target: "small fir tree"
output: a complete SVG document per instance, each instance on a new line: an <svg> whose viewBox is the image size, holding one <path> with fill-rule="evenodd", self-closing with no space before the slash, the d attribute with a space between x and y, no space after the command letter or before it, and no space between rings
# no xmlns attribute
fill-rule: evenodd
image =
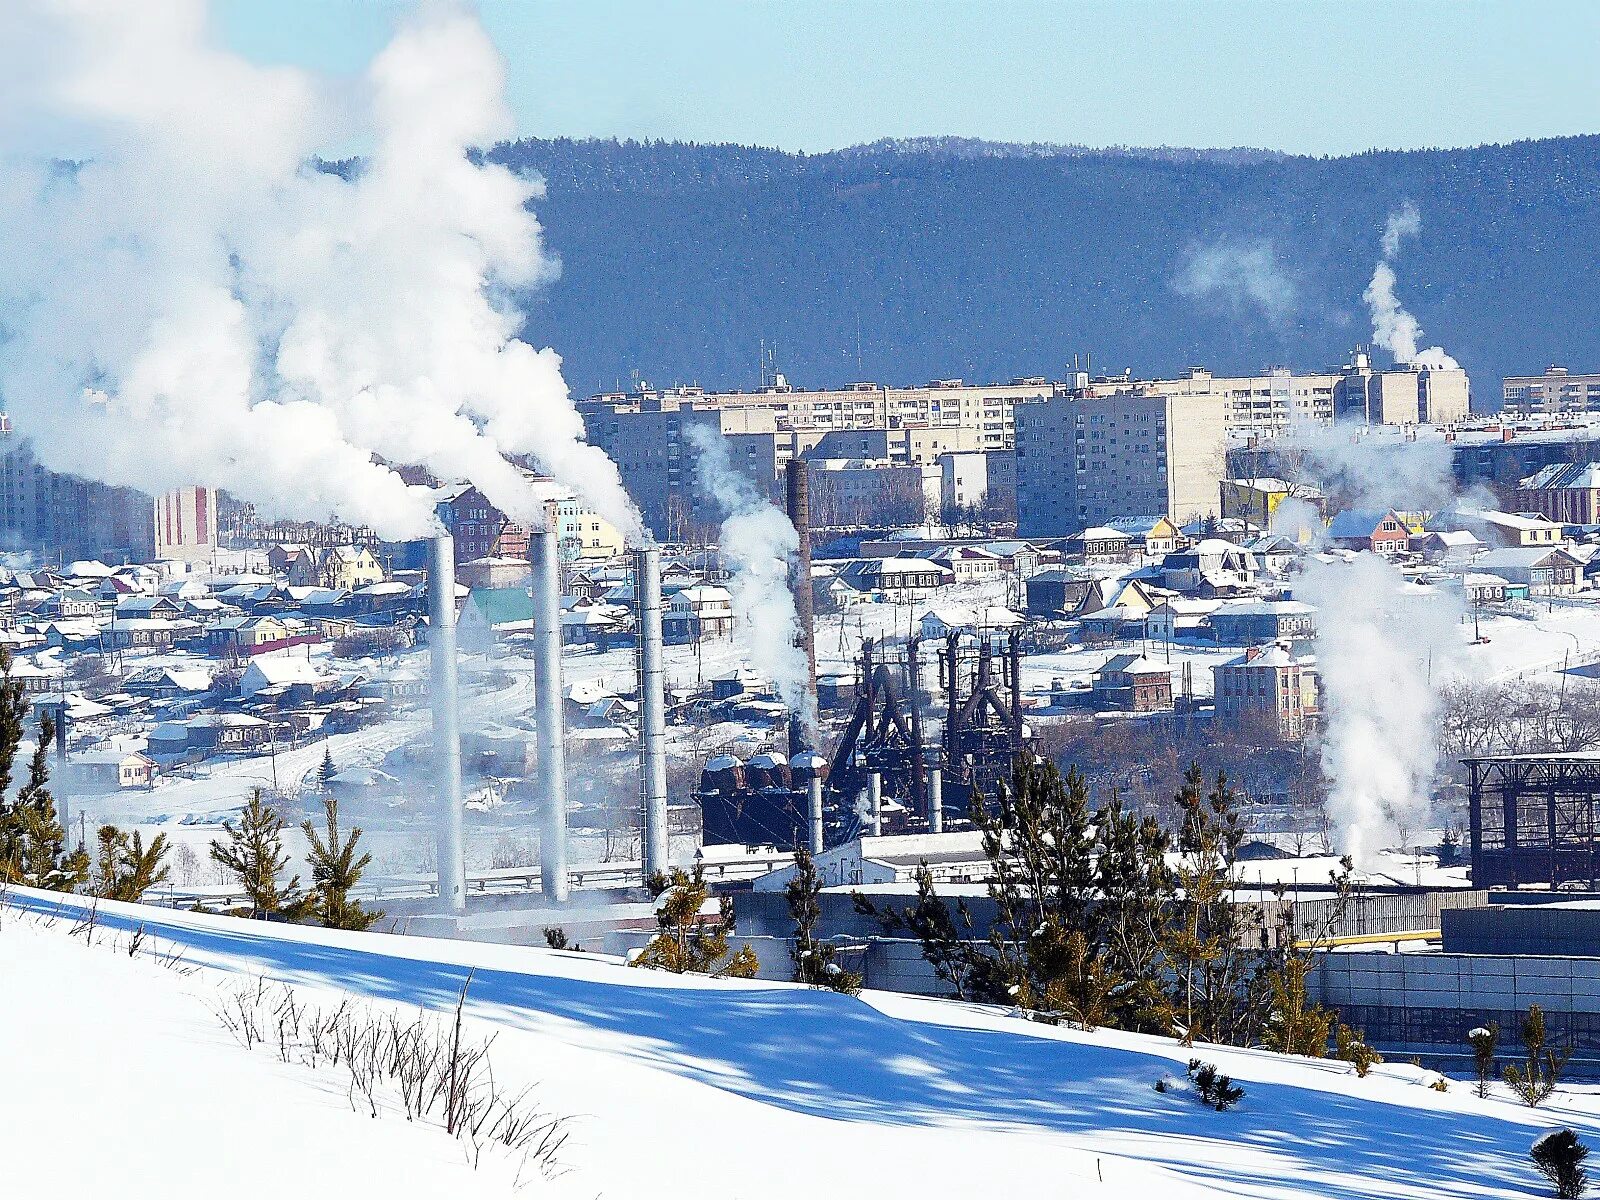
<svg viewBox="0 0 1600 1200"><path fill-rule="evenodd" d="M701 912L711 894L699 863L691 874L675 867L663 878L659 876L651 882L666 884L659 888L651 886L657 900L658 935L631 961L634 966L664 970L675 973L691 973L752 979L759 967L754 951L746 944L730 956L728 935L734 930L734 915L729 897L723 896L717 917L706 921Z"/></svg>
<svg viewBox="0 0 1600 1200"><path fill-rule="evenodd" d="M87 881L89 870L88 854L81 848L68 851L66 831L62 828L49 786L48 750L56 730L53 721L46 715L40 723L38 740L30 760L27 778L10 804L0 795L0 879L47 890L74 891Z"/></svg>
<svg viewBox="0 0 1600 1200"><path fill-rule="evenodd" d="M795 924L795 943L792 953L795 981L852 995L860 990L863 980L859 974L845 970L837 963L835 947L817 938L816 931L820 918L820 901L821 883L812 854L802 846L795 851L796 874L786 887L786 897L790 914Z"/></svg>
<svg viewBox="0 0 1600 1200"><path fill-rule="evenodd" d="M1343 1061L1351 1063L1358 1077L1363 1078L1367 1076L1372 1066L1384 1062L1382 1056L1367 1044L1361 1032L1341 1022L1336 1025L1335 1034L1336 1057Z"/></svg>
<svg viewBox="0 0 1600 1200"><path fill-rule="evenodd" d="M1579 1200L1587 1186L1587 1172L1583 1165L1589 1151L1571 1128L1565 1128L1542 1135L1533 1144L1530 1155L1535 1164L1551 1183L1559 1200Z"/></svg>
<svg viewBox="0 0 1600 1200"><path fill-rule="evenodd" d="M108 824L101 826L97 834L98 850L95 865L95 893L105 899L138 903L148 889L166 881L169 871L164 861L169 850L165 834L158 834L146 849L140 832L136 829L130 834Z"/></svg>
<svg viewBox="0 0 1600 1200"><path fill-rule="evenodd" d="M317 775L319 791L325 795L331 793L333 780L337 774L338 770L331 756L331 748L325 745L324 757L318 769Z"/></svg>
<svg viewBox="0 0 1600 1200"><path fill-rule="evenodd" d="M1476 1080L1475 1093L1480 1099L1487 1098L1494 1072L1499 1029L1497 1023L1491 1022L1484 1026L1476 1027L1468 1032L1467 1040L1473 1052Z"/></svg>
<svg viewBox="0 0 1600 1200"><path fill-rule="evenodd" d="M247 896L250 918L262 920L277 916L295 919L304 915L308 902L301 892L299 876L293 876L286 885L279 883L289 861L281 843L285 822L283 816L264 801L262 789L253 790L237 824L224 822L225 839L212 840L209 856L233 877Z"/></svg>
<svg viewBox="0 0 1600 1200"><path fill-rule="evenodd" d="M312 870L312 892L307 910L327 928L361 931L367 929L384 915L381 911L367 909L349 896L372 859L370 853L356 854L362 831L354 827L347 837L342 837L338 823L337 802L330 798L324 801L325 829L321 834L309 819L301 827L311 845L307 857Z"/></svg>
<svg viewBox="0 0 1600 1200"><path fill-rule="evenodd" d="M1554 1092L1570 1054L1569 1050L1555 1050L1548 1047L1544 1015L1539 1004L1531 1004L1523 1021L1521 1030L1524 1049L1524 1060L1521 1066L1508 1063L1503 1072L1503 1078L1512 1091L1530 1107L1538 1106Z"/></svg>

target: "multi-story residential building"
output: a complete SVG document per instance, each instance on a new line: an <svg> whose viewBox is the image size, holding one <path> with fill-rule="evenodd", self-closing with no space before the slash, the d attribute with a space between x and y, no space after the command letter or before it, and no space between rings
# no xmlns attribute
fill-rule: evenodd
<svg viewBox="0 0 1600 1200"><path fill-rule="evenodd" d="M1590 525L1600 524L1600 462L1554 464L1521 481L1517 494L1518 507L1520 511L1540 514L1552 521L1561 524Z"/></svg>
<svg viewBox="0 0 1600 1200"><path fill-rule="evenodd" d="M37 461L29 444L12 430L8 418L0 414L0 530L9 548L37 550L64 560L82 558L116 562L130 561L149 562L155 555L155 527L152 497L133 489L112 487L90 480L51 471Z"/></svg>
<svg viewBox="0 0 1600 1200"><path fill-rule="evenodd" d="M1374 369L1367 351L1357 350L1339 374L1334 391L1334 415L1340 419L1352 419L1375 425L1401 425L1428 424L1446 426L1465 420L1470 414L1470 385L1466 372L1458 367L1442 367L1419 364L1402 364L1388 371Z"/></svg>
<svg viewBox="0 0 1600 1200"><path fill-rule="evenodd" d="M154 550L157 558L179 560L191 563L208 563L217 546L217 495L212 489L204 487L184 487L154 498L155 539Z"/></svg>
<svg viewBox="0 0 1600 1200"><path fill-rule="evenodd" d="M916 526L938 512L941 496L941 476L940 467L900 464L884 459L812 459L808 460L811 523L818 528L877 525Z"/></svg>
<svg viewBox="0 0 1600 1200"><path fill-rule="evenodd" d="M1562 415L1600 411L1600 373L1573 374L1565 367L1552 365L1540 376L1508 376L1503 379L1503 409L1516 415Z"/></svg>
<svg viewBox="0 0 1600 1200"><path fill-rule="evenodd" d="M1017 451L1018 537L1059 536L1141 514L1167 514L1182 524L1217 514L1217 485L1224 472L1227 421L1224 398L1217 392L1174 397L1137 388L1103 393L1094 384L1018 406L1016 421Z"/></svg>
<svg viewBox="0 0 1600 1200"><path fill-rule="evenodd" d="M1286 740L1302 737L1319 709L1319 692L1314 657L1295 655L1285 643L1270 643L1250 648L1242 655L1213 668L1215 717L1223 727L1262 729Z"/></svg>

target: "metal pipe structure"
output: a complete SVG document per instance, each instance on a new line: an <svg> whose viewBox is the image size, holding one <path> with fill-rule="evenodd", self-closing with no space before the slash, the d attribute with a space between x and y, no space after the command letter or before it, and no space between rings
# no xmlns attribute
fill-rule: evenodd
<svg viewBox="0 0 1600 1200"><path fill-rule="evenodd" d="M936 766L929 771L928 782L928 826L931 833L938 834L944 832L942 796L942 770Z"/></svg>
<svg viewBox="0 0 1600 1200"><path fill-rule="evenodd" d="M442 907L449 913L464 914L466 897L464 864L461 754L460 747L453 537L447 534L430 539L428 559L429 637L434 757L439 808L437 852L438 893Z"/></svg>
<svg viewBox="0 0 1600 1200"><path fill-rule="evenodd" d="M635 552L635 579L639 609L638 649L639 661L641 760L644 805L643 822L643 866L646 878L669 869L669 838L667 800L665 712L660 550L652 544Z"/></svg>
<svg viewBox="0 0 1600 1200"><path fill-rule="evenodd" d="M569 896L566 817L567 792L565 771L561 647L560 570L558 554L558 537L552 520L533 532L530 539L533 611L535 630L535 689L537 774L538 792L545 806L540 837L540 863L542 887L546 900L563 903Z"/></svg>
<svg viewBox="0 0 1600 1200"><path fill-rule="evenodd" d="M882 778L880 773L872 772L868 778L868 803L872 836L877 837L882 835Z"/></svg>
<svg viewBox="0 0 1600 1200"><path fill-rule="evenodd" d="M820 855L824 849L823 782L819 775L813 773L808 785L809 795L808 829L809 835L809 850L813 856Z"/></svg>

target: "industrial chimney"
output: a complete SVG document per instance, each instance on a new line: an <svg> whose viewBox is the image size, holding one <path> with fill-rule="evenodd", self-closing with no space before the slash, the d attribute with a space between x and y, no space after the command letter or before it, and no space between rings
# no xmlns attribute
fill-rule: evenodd
<svg viewBox="0 0 1600 1200"><path fill-rule="evenodd" d="M643 867L645 880L669 868L669 836L667 812L666 751L660 550L653 544L635 552L635 581L639 620L637 636L640 701L641 770L644 796Z"/></svg>
<svg viewBox="0 0 1600 1200"><path fill-rule="evenodd" d="M817 682L813 599L811 577L808 463L797 456L785 464L787 514L798 535L798 551L791 583L802 647L806 653L808 671L807 692L814 707L816 702ZM790 718L790 755L809 748L801 745L800 740L803 735L800 722Z"/></svg>
<svg viewBox="0 0 1600 1200"><path fill-rule="evenodd" d="M532 594L535 635L535 685L537 774L538 792L546 804L540 837L541 879L545 899L562 903L568 898L569 876L567 861L566 792L562 671L561 596L558 535L552 513L543 528L534 531L531 538Z"/></svg>
<svg viewBox="0 0 1600 1200"><path fill-rule="evenodd" d="M429 635L434 758L439 809L437 856L438 888L442 908L448 913L461 914L465 911L465 892L460 739L459 735L454 560L453 538L446 534L429 539L427 582L430 620Z"/></svg>

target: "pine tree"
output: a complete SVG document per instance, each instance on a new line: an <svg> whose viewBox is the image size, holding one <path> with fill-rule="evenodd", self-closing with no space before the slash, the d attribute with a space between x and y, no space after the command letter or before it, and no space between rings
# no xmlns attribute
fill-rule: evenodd
<svg viewBox="0 0 1600 1200"><path fill-rule="evenodd" d="M223 826L227 840L213 840L210 846L210 857L235 877L249 901L250 917L260 920L283 915L293 920L304 913L307 899L300 893L300 880L296 875L284 886L279 881L289 862L282 845L284 818L264 801L262 789L253 790L237 826L227 821Z"/></svg>
<svg viewBox="0 0 1600 1200"><path fill-rule="evenodd" d="M705 921L701 912L710 896L701 865L697 864L692 874L675 867L660 882L666 885L657 891L658 935L631 961L634 966L659 969L675 973L692 973L741 978L753 978L759 965L752 949L746 944L730 956L728 935L734 930L734 915L730 899L723 896L717 919Z"/></svg>
<svg viewBox="0 0 1600 1200"><path fill-rule="evenodd" d="M88 880L88 853L81 848L69 852L66 847L67 836L58 819L53 797L48 787L49 777L48 756L55 729L53 722L47 715L41 721L38 741L30 761L27 781L20 789L11 811L20 834L20 856L14 863L11 874L15 881L37 888L64 891L74 891Z"/></svg>
<svg viewBox="0 0 1600 1200"><path fill-rule="evenodd" d="M349 896L371 859L371 854L355 855L362 831L354 827L347 838L341 838L338 822L336 801L330 798L324 801L326 819L325 834L320 834L309 819L301 826L311 845L307 857L312 869L312 893L308 910L327 928L364 931L384 915L381 911L365 909Z"/></svg>
<svg viewBox="0 0 1600 1200"><path fill-rule="evenodd" d="M101 898L129 902L139 902L148 889L165 881L168 876L168 867L163 863L169 847L165 834L157 834L147 849L138 830L128 834L111 825L104 825L97 831L98 852L95 864L95 891Z"/></svg>
<svg viewBox="0 0 1600 1200"><path fill-rule="evenodd" d="M1203 793L1204 779L1198 764L1192 765L1175 800L1184 817L1177 842L1181 858L1177 871L1178 896L1167 942L1167 960L1178 982L1174 1018L1186 1045L1198 1040L1244 1044L1253 1039L1255 1020L1266 1006L1259 948L1246 945L1252 933L1266 940L1258 916L1232 902L1237 880L1237 852L1243 836L1233 791L1220 771L1210 792Z"/></svg>
<svg viewBox="0 0 1600 1200"><path fill-rule="evenodd" d="M821 883L813 858L808 849L801 847L795 850L795 876L786 887L786 897L791 917L795 924L795 943L792 953L795 981L852 995L860 990L863 980L860 974L844 970L836 961L835 946L816 938L816 929L821 917L820 903Z"/></svg>
<svg viewBox="0 0 1600 1200"><path fill-rule="evenodd" d="M1119 1028L1154 1033L1168 1033L1171 1028L1171 1001L1164 984L1164 929L1173 896L1174 878L1166 860L1171 838L1154 817L1125 812L1115 795L1096 815L1096 880L1100 901L1092 916L1093 951L1104 956L1108 969L1123 982L1110 999L1109 1022Z"/></svg>

